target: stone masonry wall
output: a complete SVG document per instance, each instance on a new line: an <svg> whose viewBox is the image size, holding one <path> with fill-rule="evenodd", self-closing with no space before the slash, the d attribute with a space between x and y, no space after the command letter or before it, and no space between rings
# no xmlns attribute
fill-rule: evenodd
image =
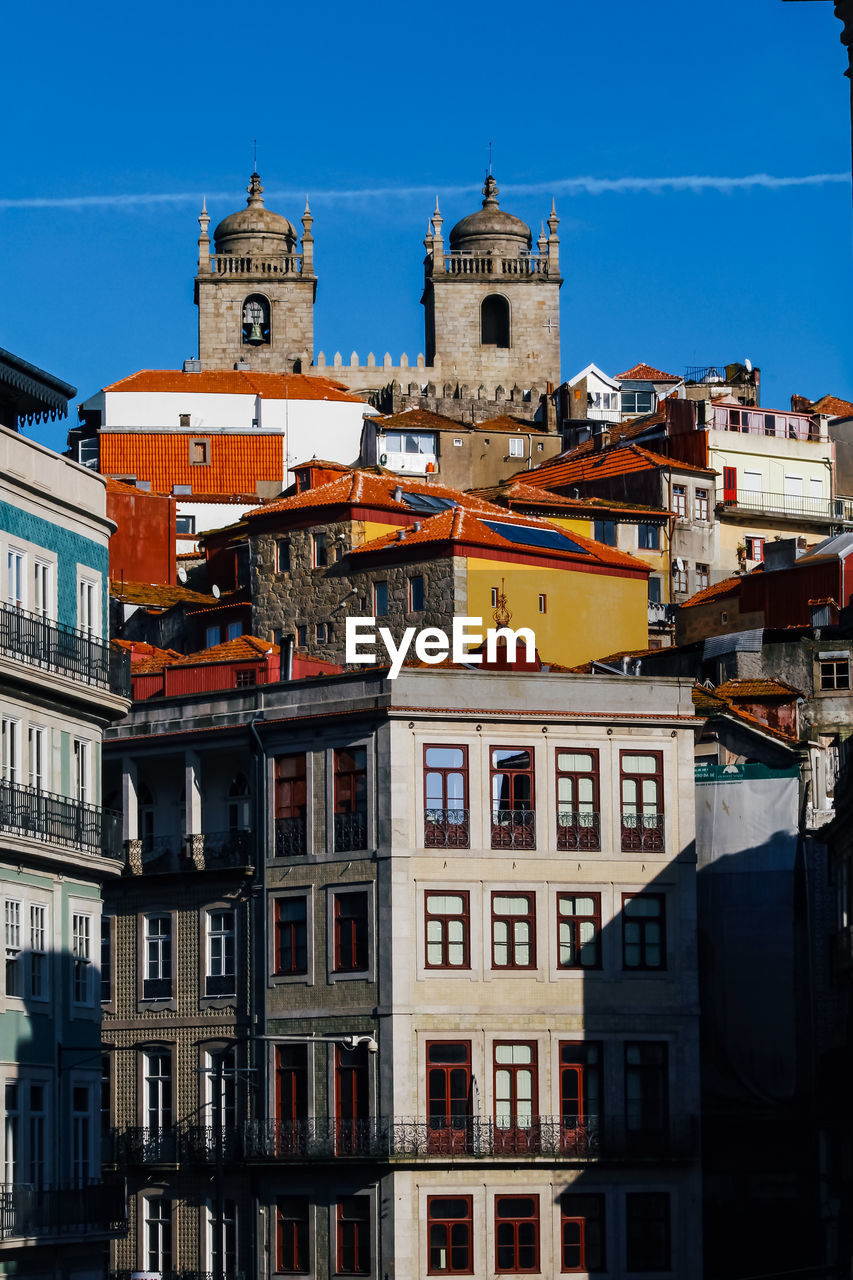
<svg viewBox="0 0 853 1280"><path fill-rule="evenodd" d="M275 280L268 276L231 278L212 275L197 277L199 357L204 370L229 370L239 361L246 361L253 370L272 372L292 371L297 363L305 370L313 361L313 307L315 280L311 278L302 279L297 277ZM271 306L271 342L267 345L251 346L242 343L242 309L245 298L256 292L269 299Z"/></svg>

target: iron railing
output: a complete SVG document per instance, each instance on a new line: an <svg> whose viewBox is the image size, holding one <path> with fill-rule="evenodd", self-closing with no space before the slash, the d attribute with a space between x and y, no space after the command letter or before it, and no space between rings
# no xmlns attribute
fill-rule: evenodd
<svg viewBox="0 0 853 1280"><path fill-rule="evenodd" d="M225 1270L218 1272L181 1269L169 1269L156 1271L159 1280L220 1280L224 1277L230 1280L233 1275L234 1280L243 1280L244 1272L233 1273ZM110 1270L108 1274L109 1280L132 1280L138 1273L140 1268L132 1270Z"/></svg>
<svg viewBox="0 0 853 1280"><path fill-rule="evenodd" d="M148 836L124 842L124 855L128 870L133 874L181 873L196 870L218 870L251 865L252 843L251 831L230 830L226 832L206 832L184 835L176 833L168 836Z"/></svg>
<svg viewBox="0 0 853 1280"><path fill-rule="evenodd" d="M757 512L785 517L827 523L853 520L853 502L849 499L834 499L805 495L791 495L738 488L734 489L721 489L716 492L716 507L730 513L735 509L746 512Z"/></svg>
<svg viewBox="0 0 853 1280"><path fill-rule="evenodd" d="M452 809L426 808L424 816L425 827L424 844L426 848L469 848L469 811L465 809Z"/></svg>
<svg viewBox="0 0 853 1280"><path fill-rule="evenodd" d="M600 826L600 814L593 812L573 812L557 809L557 846L559 850L601 850Z"/></svg>
<svg viewBox="0 0 853 1280"><path fill-rule="evenodd" d="M664 847L664 815L657 813L636 814L623 812L621 816L622 833L621 846L623 851L662 851Z"/></svg>
<svg viewBox="0 0 853 1280"><path fill-rule="evenodd" d="M339 852L345 852L366 850L367 844L367 813L335 813L334 818L334 851Z"/></svg>
<svg viewBox="0 0 853 1280"><path fill-rule="evenodd" d="M119 860L123 857L121 837L121 815L113 811L5 780L0 780L0 830L39 841Z"/></svg>
<svg viewBox="0 0 853 1280"><path fill-rule="evenodd" d="M36 1188L30 1184L0 1184L0 1240L77 1236L116 1233L126 1227L126 1196L123 1182L110 1183L94 1183L80 1187L68 1186Z"/></svg>
<svg viewBox="0 0 853 1280"><path fill-rule="evenodd" d="M491 848L535 849L535 811L525 810L494 808L491 814Z"/></svg>
<svg viewBox="0 0 853 1280"><path fill-rule="evenodd" d="M229 1164L239 1158L243 1148L242 1134L234 1125L227 1125L220 1127L191 1125L187 1126L176 1125L161 1129L131 1126L109 1130L102 1138L102 1157L105 1163L123 1165L175 1165L184 1163L209 1165L222 1161Z"/></svg>
<svg viewBox="0 0 853 1280"><path fill-rule="evenodd" d="M91 686L110 690L124 697L130 697L130 660L127 652L114 651L100 640L88 633L4 603L0 607L0 651L25 664L63 675Z"/></svg>
<svg viewBox="0 0 853 1280"><path fill-rule="evenodd" d="M275 825L274 829L275 841L274 851L276 857L293 857L304 856L307 852L307 823L305 817L294 817L290 818L275 818Z"/></svg>

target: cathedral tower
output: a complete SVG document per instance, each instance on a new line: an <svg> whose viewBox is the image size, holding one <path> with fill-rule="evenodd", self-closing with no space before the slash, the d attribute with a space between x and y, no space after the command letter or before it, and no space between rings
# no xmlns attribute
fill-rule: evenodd
<svg viewBox="0 0 853 1280"><path fill-rule="evenodd" d="M254 370L270 372L308 371L313 359L313 307L317 284L313 266L312 216L307 203L302 219L301 254L297 252L297 233L291 221L265 207L259 175L253 172L248 188L247 207L226 217L213 232L213 255L207 230L210 219L204 206L200 215L199 255L195 289L199 329L199 357L203 370L231 369L242 363Z"/></svg>

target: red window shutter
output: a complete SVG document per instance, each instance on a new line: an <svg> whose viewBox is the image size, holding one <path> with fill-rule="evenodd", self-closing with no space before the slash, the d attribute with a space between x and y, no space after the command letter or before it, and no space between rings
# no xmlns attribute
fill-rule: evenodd
<svg viewBox="0 0 853 1280"><path fill-rule="evenodd" d="M737 503L737 472L736 468L730 467L723 467L724 503Z"/></svg>

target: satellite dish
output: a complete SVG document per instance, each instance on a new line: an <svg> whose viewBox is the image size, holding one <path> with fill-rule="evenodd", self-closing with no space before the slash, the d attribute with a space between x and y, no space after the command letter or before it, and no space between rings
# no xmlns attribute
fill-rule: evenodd
<svg viewBox="0 0 853 1280"><path fill-rule="evenodd" d="M219 599L221 594L220 589L217 584L213 584L211 588L211 592L214 598Z"/></svg>
<svg viewBox="0 0 853 1280"><path fill-rule="evenodd" d="M179 566L177 570L177 575L178 581L182 584L186 584L187 580L187 574L186 570L183 566Z"/></svg>
<svg viewBox="0 0 853 1280"><path fill-rule="evenodd" d="M745 357L744 362L744 366L747 372L752 372L753 368L752 362L749 357Z"/></svg>

